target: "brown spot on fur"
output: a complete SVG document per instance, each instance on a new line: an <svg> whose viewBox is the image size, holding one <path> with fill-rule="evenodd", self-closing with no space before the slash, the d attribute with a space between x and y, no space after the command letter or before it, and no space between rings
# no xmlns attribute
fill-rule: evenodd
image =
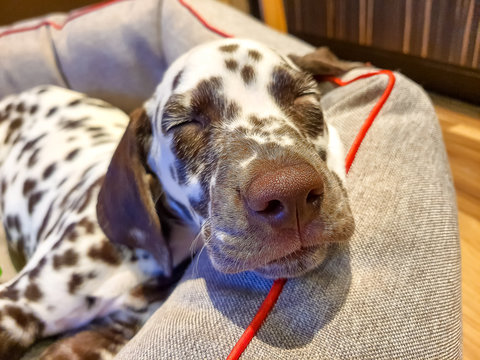
<svg viewBox="0 0 480 360"><path fill-rule="evenodd" d="M60 204L61 207L64 207L67 203L73 193L77 190L83 185L83 181L79 181L72 187L62 200Z"/></svg>
<svg viewBox="0 0 480 360"><path fill-rule="evenodd" d="M6 224L9 229L13 229L17 231L17 232L21 232L21 228L20 221L19 217L17 215L13 216L14 215L8 215L6 218Z"/></svg>
<svg viewBox="0 0 480 360"><path fill-rule="evenodd" d="M16 108L17 112L21 112L21 113L25 111L25 104L22 102L20 102L17 106Z"/></svg>
<svg viewBox="0 0 480 360"><path fill-rule="evenodd" d="M56 113L58 109L58 107L53 107L47 112L46 117L49 117Z"/></svg>
<svg viewBox="0 0 480 360"><path fill-rule="evenodd" d="M268 86L268 90L278 105L283 109L284 109L292 104L295 97L294 95L295 87L295 80L288 70L282 67L276 67L272 74L272 79Z"/></svg>
<svg viewBox="0 0 480 360"><path fill-rule="evenodd" d="M241 109L240 111L240 106L236 103L232 101L230 102L229 102L226 109L225 116L224 116L226 120L232 120L239 116Z"/></svg>
<svg viewBox="0 0 480 360"><path fill-rule="evenodd" d="M75 203L75 207L76 209L78 205L78 212L82 212L90 202L92 200L94 191L99 187L101 186L104 180L104 176L102 176L98 179L91 185L89 187L85 192L83 196L81 197L79 202L76 205Z"/></svg>
<svg viewBox="0 0 480 360"><path fill-rule="evenodd" d="M32 167L37 163L38 159L38 155L40 151L40 150L38 147L31 155L28 160L27 166L30 167Z"/></svg>
<svg viewBox="0 0 480 360"><path fill-rule="evenodd" d="M21 140L23 140L24 136L23 138L22 134L18 133L20 134L17 134L17 135L12 142L12 146L16 144Z"/></svg>
<svg viewBox="0 0 480 360"><path fill-rule="evenodd" d="M76 129L82 126L87 119L88 121L88 117L83 117L83 118L67 120L63 119L60 123L61 128L64 129Z"/></svg>
<svg viewBox="0 0 480 360"><path fill-rule="evenodd" d="M68 283L68 290L70 294L74 294L79 287L83 284L84 280L83 276L77 273L73 273Z"/></svg>
<svg viewBox="0 0 480 360"><path fill-rule="evenodd" d="M50 177L55 170L56 168L56 163L53 163L47 167L44 171L42 175L42 178L45 180Z"/></svg>
<svg viewBox="0 0 480 360"><path fill-rule="evenodd" d="M9 286L0 292L0 298L9 299L13 301L17 301L19 293L17 289L13 288L13 286Z"/></svg>
<svg viewBox="0 0 480 360"><path fill-rule="evenodd" d="M65 158L65 160L70 161L74 159L78 154L80 151L80 149L76 148L78 149L75 149L69 152Z"/></svg>
<svg viewBox="0 0 480 360"><path fill-rule="evenodd" d="M252 49L251 49L249 50L248 51L248 55L252 60L256 61L260 61L262 58L262 56L260 52L256 50Z"/></svg>
<svg viewBox="0 0 480 360"><path fill-rule="evenodd" d="M85 216L78 224L78 225L84 227L87 234L93 234L95 229L95 224L89 220Z"/></svg>
<svg viewBox="0 0 480 360"><path fill-rule="evenodd" d="M68 107L76 106L80 104L82 99L80 98L78 99L76 99L72 101L67 104Z"/></svg>
<svg viewBox="0 0 480 360"><path fill-rule="evenodd" d="M47 262L47 258L43 257L38 263L35 268L34 268L28 272L28 275L29 279L33 280L33 279L37 278L43 268L46 264Z"/></svg>
<svg viewBox="0 0 480 360"><path fill-rule="evenodd" d="M37 301L42 298L43 294L35 283L30 283L27 287L25 291L24 295L28 300L33 302Z"/></svg>
<svg viewBox="0 0 480 360"><path fill-rule="evenodd" d="M11 122L9 127L7 131L7 134L4 141L5 144L8 143L11 137L14 133L17 130L22 126L23 122L24 121L20 118L16 118Z"/></svg>
<svg viewBox="0 0 480 360"><path fill-rule="evenodd" d="M38 105L34 104L36 105L34 105L30 108L29 113L32 115L37 112L38 108Z"/></svg>
<svg viewBox="0 0 480 360"><path fill-rule="evenodd" d="M225 62L225 64L228 70L235 72L238 68L238 62L236 60L232 59L226 59Z"/></svg>
<svg viewBox="0 0 480 360"><path fill-rule="evenodd" d="M264 124L262 120L255 115L252 115L248 118L250 122L254 127L262 127Z"/></svg>
<svg viewBox="0 0 480 360"><path fill-rule="evenodd" d="M241 76L243 80L247 85L254 81L255 77L255 72L252 66L248 65L246 65L242 68L241 72Z"/></svg>
<svg viewBox="0 0 480 360"><path fill-rule="evenodd" d="M7 184L5 180L5 179L2 180L1 189L1 195L3 196L6 192L7 188Z"/></svg>
<svg viewBox="0 0 480 360"><path fill-rule="evenodd" d="M28 328L34 324L41 330L44 326L39 326L40 324L39 320L32 314L25 313L22 309L16 306L6 305L4 308L5 314L13 319L17 324L20 328L24 329Z"/></svg>
<svg viewBox="0 0 480 360"><path fill-rule="evenodd" d="M237 44L231 44L227 45L223 45L219 47L219 50L223 52L232 53L236 51L239 47L239 45Z"/></svg>
<svg viewBox="0 0 480 360"><path fill-rule="evenodd" d="M201 115L207 117L209 121L214 122L220 121L224 114L226 102L220 92L223 87L223 83L221 77L212 77L208 79L200 81L196 88L192 92L190 107L193 114L195 116Z"/></svg>
<svg viewBox="0 0 480 360"><path fill-rule="evenodd" d="M91 126L89 127L85 130L92 132L102 131L103 129L102 127L98 126Z"/></svg>
<svg viewBox="0 0 480 360"><path fill-rule="evenodd" d="M177 87L180 82L183 72L183 70L182 70L177 73L177 74L174 78L172 85L172 91L174 91Z"/></svg>
<svg viewBox="0 0 480 360"><path fill-rule="evenodd" d="M60 237L60 240L62 240L66 238L70 241L75 241L77 236L77 234L75 230L76 226L76 223L70 223L65 229L63 233Z"/></svg>
<svg viewBox="0 0 480 360"><path fill-rule="evenodd" d="M42 191L38 191L34 193L28 198L28 208L29 214L32 214L34 210L35 207L41 199L43 195L43 193Z"/></svg>
<svg viewBox="0 0 480 360"><path fill-rule="evenodd" d="M73 266L77 264L78 260L78 254L72 249L70 249L64 252L63 255L54 255L53 258L53 265L54 269L58 269L62 267L64 267Z"/></svg>
<svg viewBox="0 0 480 360"><path fill-rule="evenodd" d="M121 263L121 259L118 251L108 240L104 240L100 246L92 246L88 252L88 256L95 260L104 262L108 264L117 266Z"/></svg>
<svg viewBox="0 0 480 360"><path fill-rule="evenodd" d="M24 183L22 192L25 197L30 191L31 191L35 188L36 184L36 181L32 179L27 179Z"/></svg>
<svg viewBox="0 0 480 360"><path fill-rule="evenodd" d="M24 153L32 149L40 140L46 136L46 134L42 134L34 139L27 142L25 144L19 154L17 158L17 160L20 160Z"/></svg>

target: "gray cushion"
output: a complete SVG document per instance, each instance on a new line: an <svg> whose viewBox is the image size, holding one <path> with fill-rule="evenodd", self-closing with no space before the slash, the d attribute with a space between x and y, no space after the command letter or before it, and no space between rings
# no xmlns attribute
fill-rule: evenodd
<svg viewBox="0 0 480 360"><path fill-rule="evenodd" d="M396 73L397 83L360 149L346 180L357 227L350 245L333 248L327 261L319 268L306 276L288 281L276 307L241 359L358 359L427 358L456 359L461 357L460 256L454 192L438 122L429 100L421 88L401 75ZM149 96L167 65L183 52L197 44L221 36L203 26L194 15L177 0L119 1L71 21L60 31L43 27L36 30L0 37L0 96L41 83L52 83L67 86L105 99L129 111ZM194 261L176 289L140 332L118 355L118 359L224 359L252 319L272 283L252 273L225 275L214 270L203 251ZM346 147L350 146L358 130L386 86L386 78L382 76L363 80L328 92L322 99L326 118L336 126ZM312 49L307 44L269 29L248 17L211 0L190 0L190 4L212 25L233 35L252 38L266 42L282 52L302 54ZM368 70L352 71L345 76L351 77ZM66 19L63 14L51 17L59 22Z"/></svg>

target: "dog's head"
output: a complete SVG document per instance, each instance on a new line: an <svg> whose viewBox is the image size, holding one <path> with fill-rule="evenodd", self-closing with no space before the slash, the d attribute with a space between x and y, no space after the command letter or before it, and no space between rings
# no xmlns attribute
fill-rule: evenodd
<svg viewBox="0 0 480 360"><path fill-rule="evenodd" d="M320 101L320 93L313 74L335 74L347 69L350 65L339 61L324 50L304 57L287 58L256 42L245 40L222 40L197 47L181 57L169 68L154 95L134 116L112 160L99 198L98 211L100 224L112 241L144 248L152 252L168 272L171 262L169 257L168 222L176 217L200 231L213 264L218 270L231 273L252 269L267 277L297 277L323 262L329 244L346 240L353 234L354 224L343 183L345 175L343 149L336 130L324 122Z"/></svg>

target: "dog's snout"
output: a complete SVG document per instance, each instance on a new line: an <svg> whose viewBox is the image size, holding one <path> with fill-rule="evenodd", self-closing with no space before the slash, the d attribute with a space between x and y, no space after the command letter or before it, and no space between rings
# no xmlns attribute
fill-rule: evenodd
<svg viewBox="0 0 480 360"><path fill-rule="evenodd" d="M245 200L250 219L256 221L266 223L276 228L285 228L296 229L300 226L301 227L313 219L318 213L323 195L323 182L321 176L314 168L307 164L300 164L281 168L261 174L252 181L245 192Z"/></svg>

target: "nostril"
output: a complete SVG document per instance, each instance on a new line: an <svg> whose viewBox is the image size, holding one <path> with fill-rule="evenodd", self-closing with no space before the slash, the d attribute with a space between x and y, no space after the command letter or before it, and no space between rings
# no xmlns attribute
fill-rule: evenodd
<svg viewBox="0 0 480 360"><path fill-rule="evenodd" d="M311 190L307 196L306 200L307 204L312 204L316 202L321 202L323 195L323 191L322 191L319 189L313 189L315 190Z"/></svg>
<svg viewBox="0 0 480 360"><path fill-rule="evenodd" d="M278 200L272 200L268 202L264 210L257 211L257 213L264 215L276 215L283 211L284 207L282 203Z"/></svg>

